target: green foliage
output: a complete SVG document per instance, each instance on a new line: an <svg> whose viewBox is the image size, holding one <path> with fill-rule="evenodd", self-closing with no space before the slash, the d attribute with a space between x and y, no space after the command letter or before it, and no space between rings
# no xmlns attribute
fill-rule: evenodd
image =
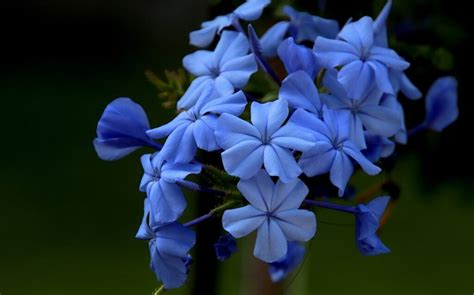
<svg viewBox="0 0 474 295"><path fill-rule="evenodd" d="M162 106L169 109L174 108L176 102L184 93L190 84L192 80L192 76L187 73L184 69L181 68L176 70L170 71L168 70L164 71L164 78L162 79L157 76L153 71L149 70L145 71L145 74L148 80L157 88L158 92L158 96L162 101Z"/></svg>

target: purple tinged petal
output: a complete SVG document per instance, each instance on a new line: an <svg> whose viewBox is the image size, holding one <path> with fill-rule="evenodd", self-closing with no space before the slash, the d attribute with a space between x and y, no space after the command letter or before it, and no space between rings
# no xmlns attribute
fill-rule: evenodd
<svg viewBox="0 0 474 295"><path fill-rule="evenodd" d="M339 31L339 26L336 20L326 19L304 12L300 12L296 10L289 6L285 6L283 9L283 12L290 17L293 34L297 42L308 41L312 42L319 36L334 39Z"/></svg>
<svg viewBox="0 0 474 295"><path fill-rule="evenodd" d="M392 0L388 0L387 2L373 23L374 34L378 34L383 33L386 29L386 22L390 13L392 5Z"/></svg>
<svg viewBox="0 0 474 295"><path fill-rule="evenodd" d="M260 170L255 176L247 180L240 180L237 187L242 194L252 206L263 212L268 212L271 208L271 198L273 194L273 190L274 184L272 180L268 174L265 170Z"/></svg>
<svg viewBox="0 0 474 295"><path fill-rule="evenodd" d="M257 237L254 250L254 256L268 263L273 262L277 260L285 255L287 251L287 242L284 234L276 222L271 219L267 219L258 229Z"/></svg>
<svg viewBox="0 0 474 295"><path fill-rule="evenodd" d="M151 209L150 208L149 199L145 198L144 201L144 212L141 224L136 234L135 238L142 240L149 240L153 238L154 234L150 227L148 223L148 217Z"/></svg>
<svg viewBox="0 0 474 295"><path fill-rule="evenodd" d="M150 247L151 260L151 265L152 269L156 274L158 280L162 281L166 289L171 289L178 288L185 283L187 276L187 269L183 258L159 253L157 250L152 247L157 243L153 242Z"/></svg>
<svg viewBox="0 0 474 295"><path fill-rule="evenodd" d="M250 205L248 205L243 207L235 209L226 210L223 215L222 220L222 224L224 229L232 235L233 237L238 238L245 236L249 234L261 226L263 222L265 222L266 218L264 214Z"/></svg>
<svg viewBox="0 0 474 295"><path fill-rule="evenodd" d="M392 109L386 107L374 105L362 106L358 114L363 124L367 130L372 132L376 134L388 137L393 135L400 130L401 126L401 118L399 113Z"/></svg>
<svg viewBox="0 0 474 295"><path fill-rule="evenodd" d="M387 67L381 63L376 61L370 61L366 63L372 68L372 69L376 78L375 80L377 88L383 92L385 93L394 94L394 90L389 77L389 71Z"/></svg>
<svg viewBox="0 0 474 295"><path fill-rule="evenodd" d="M431 86L426 96L426 116L425 123L430 128L436 131L440 132L456 120L459 113L457 103L458 98L457 89L457 82L455 78L450 76L438 78Z"/></svg>
<svg viewBox="0 0 474 295"><path fill-rule="evenodd" d="M402 73L401 72L400 77L398 82L400 90L407 98L415 100L421 98L422 94L420 90L412 83L406 74Z"/></svg>
<svg viewBox="0 0 474 295"><path fill-rule="evenodd" d="M275 214L275 219L285 236L287 241L298 241L302 242L307 241L314 237L316 230L316 218L313 212L306 210L292 209L294 210L290 210L280 211Z"/></svg>
<svg viewBox="0 0 474 295"><path fill-rule="evenodd" d="M365 149L366 147L363 124L361 119L358 115L354 114L350 114L351 120L349 125L350 129L349 133L349 137L354 144L359 148L361 149Z"/></svg>
<svg viewBox="0 0 474 295"><path fill-rule="evenodd" d="M295 109L298 108L302 108L308 111L318 115L321 111L322 107L320 98L316 87L313 80L306 72L302 71L297 71L290 74L282 83L279 93L279 97L288 101L289 106Z"/></svg>
<svg viewBox="0 0 474 295"><path fill-rule="evenodd" d="M305 250L304 246L296 242L289 242L288 247L287 254L282 258L270 264L269 265L268 269L272 282L279 282L288 276L290 272L291 272L299 265L300 265L304 258Z"/></svg>
<svg viewBox="0 0 474 295"><path fill-rule="evenodd" d="M312 113L310 113L302 109L297 109L290 118L289 123L295 124L299 126L305 130L312 131L314 135L320 135L324 137L331 141L331 135L329 130L322 120L321 120Z"/></svg>
<svg viewBox="0 0 474 295"><path fill-rule="evenodd" d="M262 52L265 57L275 57L277 54L277 50L279 46L285 37L289 28L290 23L286 21L280 21L272 26L260 39L261 49L262 47Z"/></svg>
<svg viewBox="0 0 474 295"><path fill-rule="evenodd" d="M168 255L175 256L183 257L187 255L187 254L195 244L196 238L195 233L190 229L176 222L175 222L159 227L156 231L156 241L157 239L156 247L160 253Z"/></svg>

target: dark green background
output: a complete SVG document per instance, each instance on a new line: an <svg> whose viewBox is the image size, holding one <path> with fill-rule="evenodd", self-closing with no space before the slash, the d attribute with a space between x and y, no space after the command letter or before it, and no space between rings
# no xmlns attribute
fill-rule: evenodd
<svg viewBox="0 0 474 295"><path fill-rule="evenodd" d="M156 72L179 67L182 57L193 49L187 45L188 33L209 17L231 6L230 2L211 7L207 1L156 1L148 0L126 1L48 1L24 2L11 1L1 11L0 98L2 102L2 156L0 182L0 295L29 294L54 295L71 294L149 294L158 284L148 267L149 259L146 243L133 238L141 218L143 195L137 190L142 171L136 154L118 162L108 163L97 159L92 146L97 121L108 102L119 96L128 96L143 105L154 127L173 117L169 111L162 111L153 86L146 81L143 71L150 68ZM460 120L441 134L427 133L415 138L407 148L400 149L394 177L402 187L400 200L381 237L392 250L392 254L378 257L362 257L356 250L353 240L353 220L347 216L322 210L317 211L319 224L317 236L308 246L310 250L303 267L295 280L282 283L287 294L472 294L474 290L474 212L473 161L471 63L468 10L461 1L395 1L391 30L401 36L394 46L412 62L411 77L424 93L435 77L446 74L455 74L460 82ZM251 255L252 239L241 239L240 250L229 262L219 263L217 294L250 294L262 286L262 269ZM327 16L336 17L342 24L349 16L374 15L382 1L355 3L327 1ZM423 102L407 103L408 120L411 126L422 116ZM187 294L193 290L195 274L191 274L188 285L171 294ZM318 5L310 1L298 1L297 5L317 13ZM189 196L191 205L188 218L192 218L197 196ZM353 182L359 186L367 182L367 178L357 174ZM198 229L198 235L207 229L205 225ZM424 46L413 48L405 44L419 44Z"/></svg>

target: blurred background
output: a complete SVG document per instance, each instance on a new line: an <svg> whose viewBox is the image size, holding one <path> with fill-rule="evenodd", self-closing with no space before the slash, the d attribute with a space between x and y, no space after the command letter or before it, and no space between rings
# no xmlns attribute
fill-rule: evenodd
<svg viewBox="0 0 474 295"><path fill-rule="evenodd" d="M177 1L151 0L119 1L93 0L45 0L27 2L3 0L0 21L0 98L2 102L2 156L0 184L0 295L148 294L159 285L150 269L147 243L133 239L142 216L143 194L137 191L142 172L138 153L117 162L103 162L97 158L92 145L97 122L105 106L116 97L129 96L145 108L153 127L162 124L173 116L172 111L161 109L156 90L143 73L149 69L160 75L163 70L180 68L182 56L196 49L188 46L188 33L213 16L232 10L240 1L181 0ZM211 253L219 220L197 227L199 246L192 255L197 257L187 284L172 294L472 294L474 290L474 182L473 98L469 88L472 84L472 53L470 33L470 10L465 1L394 0L389 26L392 47L413 64L407 73L424 94L431 83L440 75L455 75L459 81L460 118L441 134L426 132L410 140L409 146L399 148L393 175L401 187L400 199L381 236L393 253L377 257L362 257L355 248L352 217L318 209L318 232L314 240L307 244L308 253L300 270L275 287L269 286L265 267L252 257L252 239L239 240L240 251L227 262L217 263ZM375 16L385 1L348 1L328 0L323 2L313 1L284 1L313 13L337 19L341 25L350 17ZM423 118L423 102L405 101L408 126L413 126ZM199 196L189 196L188 219L194 217ZM355 176L355 186L366 184L367 178ZM275 1L266 13L267 17L283 1Z"/></svg>

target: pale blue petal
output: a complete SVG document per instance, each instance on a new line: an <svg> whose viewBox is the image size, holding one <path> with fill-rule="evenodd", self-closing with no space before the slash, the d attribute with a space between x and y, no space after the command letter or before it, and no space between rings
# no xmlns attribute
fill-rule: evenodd
<svg viewBox="0 0 474 295"><path fill-rule="evenodd" d="M183 59L183 67L189 72L195 76L213 76L214 74L215 61L213 52L205 50L200 50L185 56Z"/></svg>
<svg viewBox="0 0 474 295"><path fill-rule="evenodd" d="M266 145L264 151L263 159L265 168L271 176L276 176L280 177L280 180L284 182L289 182L293 180L299 176L302 171L294 158L293 154L287 149L282 148L277 145Z"/></svg>
<svg viewBox="0 0 474 295"><path fill-rule="evenodd" d="M255 230L265 222L266 218L264 213L256 209L252 205L248 205L243 207L235 209L226 210L223 215L222 220L222 224L224 229L232 235L233 237L238 238L245 236L249 234Z"/></svg>
<svg viewBox="0 0 474 295"><path fill-rule="evenodd" d="M346 42L339 40L334 40L321 37L318 37L315 42L314 49L313 49L318 63L326 69L333 68L337 66L345 65L354 61L359 60L359 54L355 48Z"/></svg>
<svg viewBox="0 0 474 295"><path fill-rule="evenodd" d="M304 242L309 240L315 236L316 230L316 218L313 212L306 210L295 210L278 211L275 215L276 216L275 220L283 232L285 236L287 241L297 241Z"/></svg>
<svg viewBox="0 0 474 295"><path fill-rule="evenodd" d="M213 20L202 23L201 29L191 32L189 36L190 38L190 44L199 47L205 47L209 45L213 41L216 34L221 32L222 29L226 27L231 25L233 19L231 15L226 15L222 16L218 16Z"/></svg>
<svg viewBox="0 0 474 295"><path fill-rule="evenodd" d="M241 91L238 92L211 100L204 105L200 112L202 116L207 113L220 114L224 113L228 113L235 116L239 116L244 110L246 106L247 102L245 94Z"/></svg>
<svg viewBox="0 0 474 295"><path fill-rule="evenodd" d="M243 179L248 179L254 176L259 171L262 166L263 162L264 147L263 147L261 142L255 140L251 141L249 140L247 141L243 141L228 149L221 154L224 167L227 172L231 175L239 177Z"/></svg>
<svg viewBox="0 0 474 295"><path fill-rule="evenodd" d="M410 64L403 59L392 49L375 46L371 48L368 60L375 60L380 62L392 69L402 71L408 68Z"/></svg>
<svg viewBox="0 0 474 295"><path fill-rule="evenodd" d="M394 94L394 90L389 78L389 72L387 67L379 62L375 61L370 61L366 63L372 68L372 69L376 78L375 80L376 82L377 88L384 92L385 93Z"/></svg>
<svg viewBox="0 0 474 295"><path fill-rule="evenodd" d="M174 222L160 227L156 232L156 247L160 253L169 255L182 257L186 256L191 249L194 245L196 241L196 237L195 232L177 222Z"/></svg>
<svg viewBox="0 0 474 295"><path fill-rule="evenodd" d="M273 194L273 190L274 184L272 180L266 171L262 169L253 177L247 180L240 180L237 187L242 194L252 206L263 212L270 212L271 208L271 199Z"/></svg>
<svg viewBox="0 0 474 295"><path fill-rule="evenodd" d="M228 149L244 141L261 141L261 136L259 132L256 127L241 119L232 115L224 114L219 117L215 133L217 142L222 149Z"/></svg>
<svg viewBox="0 0 474 295"><path fill-rule="evenodd" d="M333 164L330 171L330 180L335 186L339 188L339 196L343 195L347 184L353 172L353 165L348 157L344 153L340 152L336 152Z"/></svg>
<svg viewBox="0 0 474 295"><path fill-rule="evenodd" d="M183 257L169 256L171 255L161 254L156 250L150 249L152 258L152 268L155 272L157 276L158 280L162 281L165 288L170 289L178 288L184 284L186 280L187 276L187 269Z"/></svg>
<svg viewBox="0 0 474 295"><path fill-rule="evenodd" d="M284 39L290 25L290 23L286 21L280 21L268 29L266 33L260 38L260 42L262 50L263 55L267 57L273 57L277 55L277 51L278 47Z"/></svg>
<svg viewBox="0 0 474 295"><path fill-rule="evenodd" d="M351 144L348 142L346 142L343 148L343 151L357 162L367 174L372 175L376 175L380 173L381 169L377 166L370 162L359 150L355 145Z"/></svg>
<svg viewBox="0 0 474 295"><path fill-rule="evenodd" d="M179 127L172 132L167 139L161 151L162 157L168 161L172 162L183 163L187 163L191 161L195 156L197 149L196 142L194 136L194 123L189 124L184 124Z"/></svg>
<svg viewBox="0 0 474 295"><path fill-rule="evenodd" d="M249 43L245 35L239 32L226 30L222 32L221 37L214 51L214 56L218 64L219 68L223 68L224 64L236 58L246 55L250 50Z"/></svg>
<svg viewBox="0 0 474 295"><path fill-rule="evenodd" d="M159 127L148 130L147 133L151 138L158 139L166 137L180 126L184 124L189 124L191 123L189 114L186 112L181 112L178 116L168 123Z"/></svg>
<svg viewBox="0 0 474 295"><path fill-rule="evenodd" d="M368 105L360 108L358 115L366 129L376 134L388 137L393 135L400 130L402 117L401 118L399 113L392 109L386 107L374 105Z"/></svg>
<svg viewBox="0 0 474 295"><path fill-rule="evenodd" d="M373 24L373 20L369 17L364 17L359 20L348 24L339 32L338 37L342 38L348 42L357 49L358 52L366 52L373 44L374 40Z"/></svg>
<svg viewBox="0 0 474 295"><path fill-rule="evenodd" d="M283 80L279 93L279 97L288 101L289 106L295 109L298 108L302 108L319 116L322 107L320 98L317 90L313 80L306 72L302 71L296 71Z"/></svg>
<svg viewBox="0 0 474 295"><path fill-rule="evenodd" d="M147 195L150 201L151 211L154 221L161 223L168 223L177 220L181 215L186 207L186 201L182 192L177 184L166 182L168 181L160 180L149 185L147 189Z"/></svg>
<svg viewBox="0 0 474 295"><path fill-rule="evenodd" d="M257 237L254 250L254 256L268 263L273 262L286 255L287 249L287 241L283 232L275 221L269 219L258 228Z"/></svg>
<svg viewBox="0 0 474 295"><path fill-rule="evenodd" d="M258 67L255 58L254 54L249 54L244 56L234 58L225 63L221 68L220 76L224 77L231 82L234 88L243 88L248 82L250 76L258 70Z"/></svg>
<svg viewBox="0 0 474 295"><path fill-rule="evenodd" d="M193 80L193 81L182 97L178 100L177 104L177 108L180 109L189 109L197 102L203 91L210 79L211 81L213 77L207 76L202 76Z"/></svg>
<svg viewBox="0 0 474 295"><path fill-rule="evenodd" d="M273 145L278 145L282 147L303 152L309 150L315 143L315 138L311 133L306 131L297 125L293 123L288 123L279 129L272 135L270 143Z"/></svg>
<svg viewBox="0 0 474 295"><path fill-rule="evenodd" d="M339 71L338 76L338 80L343 86L347 93L347 96L354 99L362 99L371 89L374 82L374 74L371 68L367 63L357 60L346 65Z"/></svg>
<svg viewBox="0 0 474 295"><path fill-rule="evenodd" d="M297 45L291 37L283 41L278 48L278 55L283 63L288 74L293 73L300 70L306 72L313 81L316 75L319 70L319 66L316 61L313 51L307 47L302 45Z"/></svg>
<svg viewBox="0 0 474 295"><path fill-rule="evenodd" d="M307 152L303 153L303 154L299 161L299 165L307 176L311 177L323 174L329 172L333 164L336 152L331 144L324 142L318 142L312 149Z"/></svg>
<svg viewBox="0 0 474 295"><path fill-rule="evenodd" d="M277 182L274 189L271 202L270 209L273 212L278 212L288 210L298 209L303 201L307 196L309 191L306 185L299 179L295 179L287 183L280 181Z"/></svg>
<svg viewBox="0 0 474 295"><path fill-rule="evenodd" d="M263 11L264 8L272 2L269 0L247 0L246 2L242 4L234 10L234 13L241 19L248 21L252 21L258 19L261 15Z"/></svg>
<svg viewBox="0 0 474 295"><path fill-rule="evenodd" d="M200 164L190 163L172 163L166 162L161 169L161 177L168 182L173 182L178 179L182 179L186 178L189 174L199 174L202 168Z"/></svg>
<svg viewBox="0 0 474 295"><path fill-rule="evenodd" d="M208 151L213 151L219 149L219 145L217 143L215 136L215 131L217 124L218 116L210 114L201 117L201 118L195 121L194 126L194 138L196 143L199 148Z"/></svg>

